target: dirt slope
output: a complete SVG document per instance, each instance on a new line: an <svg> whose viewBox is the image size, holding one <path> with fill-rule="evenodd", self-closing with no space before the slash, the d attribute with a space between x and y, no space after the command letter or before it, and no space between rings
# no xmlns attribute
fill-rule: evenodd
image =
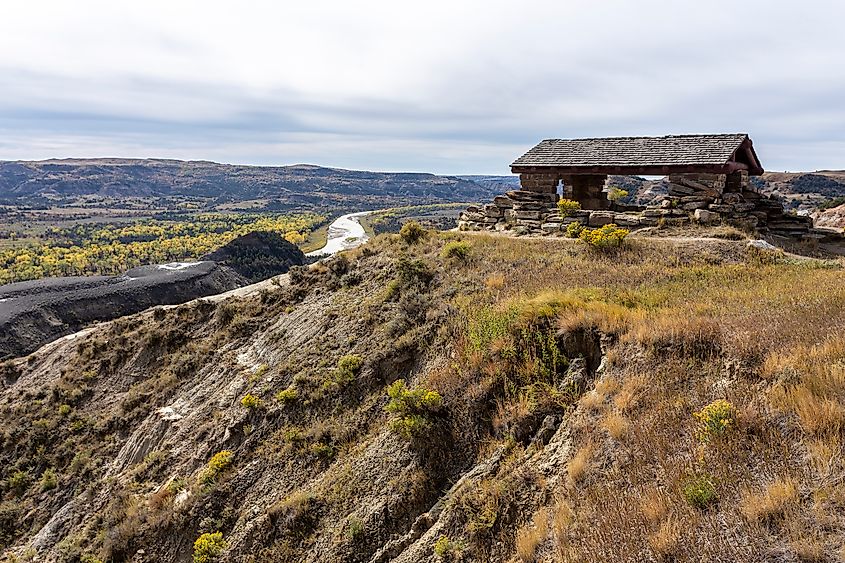
<svg viewBox="0 0 845 563"><path fill-rule="evenodd" d="M9 561L39 555L39 561L187 562L206 554L206 561L721 561L833 560L844 544L841 484L845 471L838 448L845 428L845 338L845 290L840 263L794 262L780 254L747 249L743 241L632 241L626 250L602 255L568 240L527 240L446 234L408 243L393 234L309 269L298 268L251 296L158 309L104 324L75 338L56 341L27 358L0 364L0 493L0 540Z"/></svg>

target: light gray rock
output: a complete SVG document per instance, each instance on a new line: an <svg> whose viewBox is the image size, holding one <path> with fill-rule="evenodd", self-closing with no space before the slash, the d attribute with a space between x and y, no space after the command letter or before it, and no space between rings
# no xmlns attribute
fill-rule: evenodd
<svg viewBox="0 0 845 563"><path fill-rule="evenodd" d="M761 239L752 240L747 243L747 247L751 248L755 248L760 250L771 251L777 251L778 249L777 247L771 244L766 241Z"/></svg>
<svg viewBox="0 0 845 563"><path fill-rule="evenodd" d="M588 225L591 227L598 227L609 224L614 222L615 213L611 211L592 211L589 216Z"/></svg>
<svg viewBox="0 0 845 563"><path fill-rule="evenodd" d="M640 225L640 216L633 214L627 214L621 213L619 214L615 214L613 222L620 226L627 227L631 227Z"/></svg>
<svg viewBox="0 0 845 563"><path fill-rule="evenodd" d="M716 213L703 209L696 209L693 216L696 221L702 224L711 224L719 221L720 217L718 213Z"/></svg>

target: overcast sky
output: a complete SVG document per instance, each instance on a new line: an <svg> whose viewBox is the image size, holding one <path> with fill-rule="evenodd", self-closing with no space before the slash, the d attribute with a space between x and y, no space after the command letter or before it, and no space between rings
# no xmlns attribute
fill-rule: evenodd
<svg viewBox="0 0 845 563"><path fill-rule="evenodd" d="M425 1L187 1L9 0L3 4L0 25L0 160L106 156L200 159L249 164L311 163L357 169L424 171L443 173L508 173L508 164L542 138L713 132L749 132L767 170L845 168L845 3L840 0L766 1L681 0Z"/></svg>

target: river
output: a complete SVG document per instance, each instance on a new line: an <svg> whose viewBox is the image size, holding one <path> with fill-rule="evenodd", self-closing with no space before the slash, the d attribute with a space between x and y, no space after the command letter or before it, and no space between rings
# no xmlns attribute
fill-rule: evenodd
<svg viewBox="0 0 845 563"><path fill-rule="evenodd" d="M307 256L326 256L334 254L340 251L357 247L367 241L369 237L357 218L367 215L372 212L365 211L347 214L340 217L331 223L328 229L326 245L320 249L307 253Z"/></svg>

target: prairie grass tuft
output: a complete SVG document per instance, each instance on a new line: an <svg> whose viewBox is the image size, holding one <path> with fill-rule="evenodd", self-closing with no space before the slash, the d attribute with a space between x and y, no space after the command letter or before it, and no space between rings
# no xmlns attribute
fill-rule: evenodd
<svg viewBox="0 0 845 563"><path fill-rule="evenodd" d="M548 536L549 532L549 514L547 509L543 508L536 513L531 523L523 527L517 532L516 545L516 550L519 560L525 563L536 562L537 549L545 540Z"/></svg>
<svg viewBox="0 0 845 563"><path fill-rule="evenodd" d="M587 477L592 466L592 458L594 451L594 447L590 442L580 448L566 465L566 470L569 480L572 485L576 485Z"/></svg>
<svg viewBox="0 0 845 563"><path fill-rule="evenodd" d="M612 413L605 416L600 425L607 431L610 436L617 440L622 440L628 433L630 429L630 423L625 417L617 413Z"/></svg>
<svg viewBox="0 0 845 563"><path fill-rule="evenodd" d="M661 560L671 560L677 551L680 543L681 530L680 525L677 519L670 517L661 523L656 531L648 536L649 545L654 553Z"/></svg>
<svg viewBox="0 0 845 563"><path fill-rule="evenodd" d="M759 492L748 490L743 494L740 503L740 511L746 519L752 522L770 522L783 516L788 510L796 505L798 501L798 490L796 482L790 478L778 478L768 484Z"/></svg>

